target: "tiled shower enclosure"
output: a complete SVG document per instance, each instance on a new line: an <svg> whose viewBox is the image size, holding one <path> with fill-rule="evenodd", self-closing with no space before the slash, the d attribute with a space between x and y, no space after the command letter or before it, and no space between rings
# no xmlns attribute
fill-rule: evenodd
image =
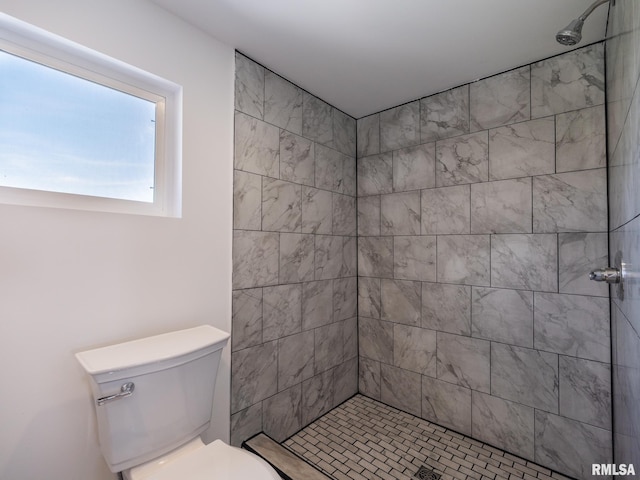
<svg viewBox="0 0 640 480"><path fill-rule="evenodd" d="M262 430L280 442L357 392L550 468L580 478L588 477L591 463L611 462L610 347L608 289L587 279L588 270L607 263L607 220L604 85L604 44L596 44L355 120L241 55L237 54L234 202L234 284L232 350L232 442L236 444Z"/></svg>
<svg viewBox="0 0 640 480"><path fill-rule="evenodd" d="M608 287L588 281L588 270L607 263L606 136L604 98L604 45L597 44L431 96L358 120L359 389L360 393L580 479L590 475L591 464L611 460L610 341Z"/></svg>

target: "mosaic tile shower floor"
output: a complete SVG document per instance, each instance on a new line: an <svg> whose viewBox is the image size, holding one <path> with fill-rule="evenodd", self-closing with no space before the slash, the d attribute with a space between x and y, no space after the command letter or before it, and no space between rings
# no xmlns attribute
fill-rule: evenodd
<svg viewBox="0 0 640 480"><path fill-rule="evenodd" d="M369 479L410 480L418 478L429 478L437 480L437 476L415 476L421 466L425 466L444 480L465 480L469 479L486 480L564 480L568 478L529 461L520 458L361 395L357 395L320 418L284 442L285 446L336 480L356 480Z"/></svg>

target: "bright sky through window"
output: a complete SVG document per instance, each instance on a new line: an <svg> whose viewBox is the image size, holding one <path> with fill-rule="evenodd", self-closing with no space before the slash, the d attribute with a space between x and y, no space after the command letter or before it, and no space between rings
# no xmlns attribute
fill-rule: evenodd
<svg viewBox="0 0 640 480"><path fill-rule="evenodd" d="M154 202L155 126L156 116L155 103L33 62L0 50L0 186L13 187L148 202Z"/></svg>

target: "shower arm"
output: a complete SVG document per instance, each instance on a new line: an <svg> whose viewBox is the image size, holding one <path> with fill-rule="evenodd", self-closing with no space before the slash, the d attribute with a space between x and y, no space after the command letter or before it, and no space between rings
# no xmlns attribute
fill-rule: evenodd
<svg viewBox="0 0 640 480"><path fill-rule="evenodd" d="M578 20L584 22L589 15L598 7L603 4L608 2L611 0L596 0L579 18L578 16ZM613 3L615 3L615 0L614 1Z"/></svg>

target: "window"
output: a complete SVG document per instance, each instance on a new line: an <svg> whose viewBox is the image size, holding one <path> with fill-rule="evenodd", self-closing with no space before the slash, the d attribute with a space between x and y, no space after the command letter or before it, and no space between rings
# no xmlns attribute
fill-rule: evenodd
<svg viewBox="0 0 640 480"><path fill-rule="evenodd" d="M48 206L155 215L180 216L180 122L181 88L170 82L0 14L0 202L27 205Z"/></svg>

